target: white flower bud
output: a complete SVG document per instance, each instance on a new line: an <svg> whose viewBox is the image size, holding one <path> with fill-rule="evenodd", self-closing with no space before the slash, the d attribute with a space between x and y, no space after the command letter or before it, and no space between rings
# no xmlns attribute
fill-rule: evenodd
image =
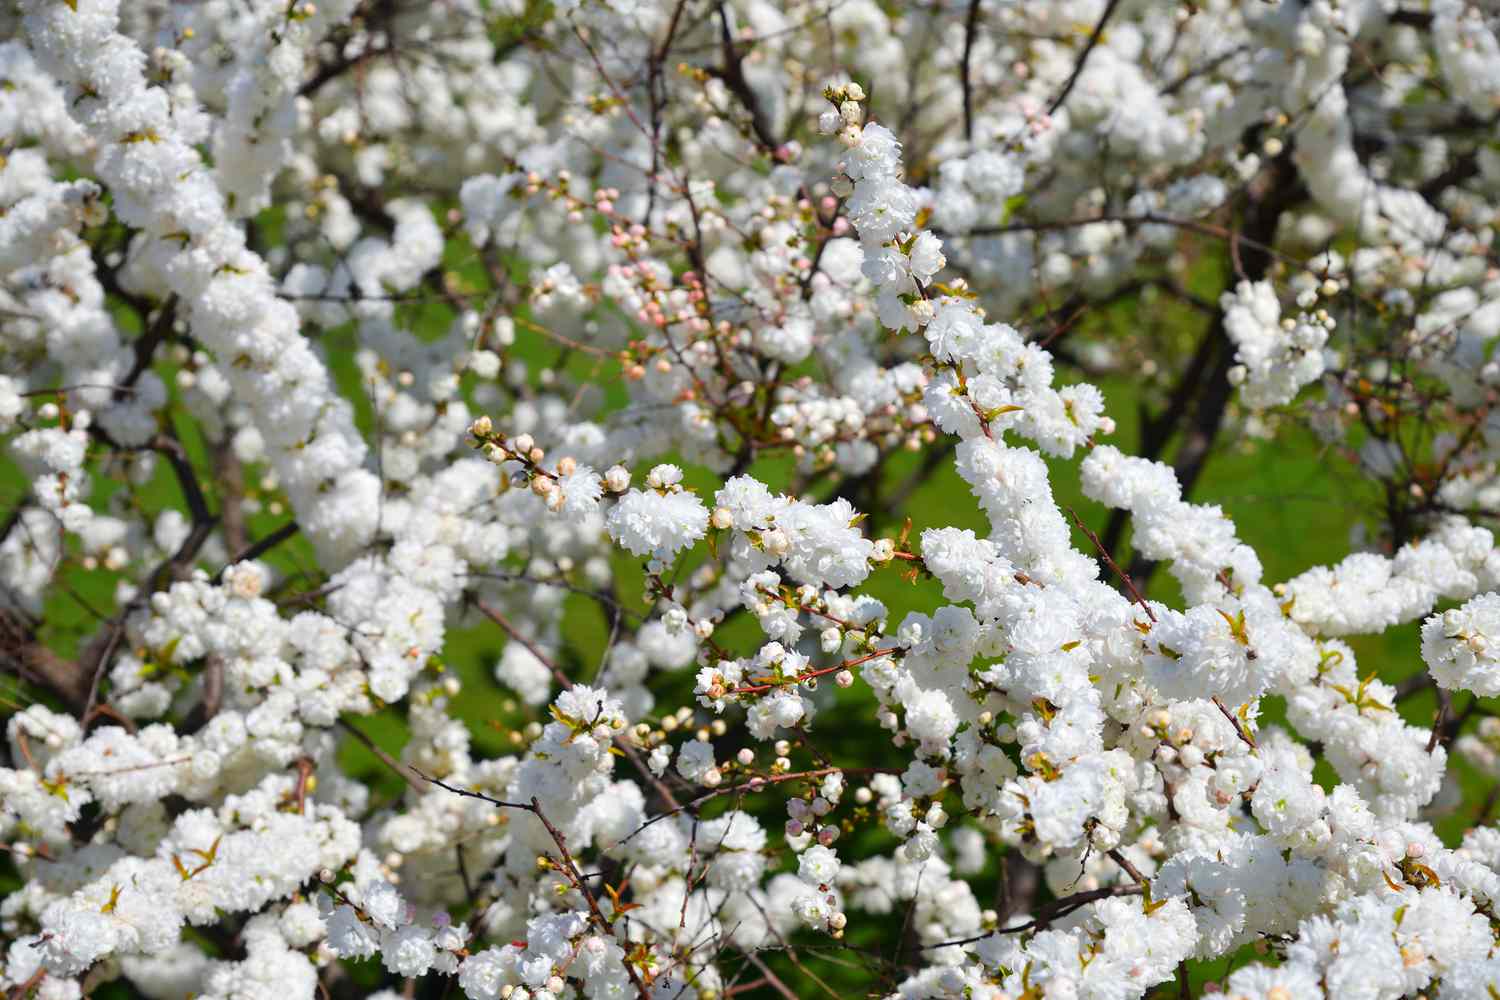
<svg viewBox="0 0 1500 1000"><path fill-rule="evenodd" d="M623 493L630 487L631 475L627 469L619 465L615 465L608 469L603 477L605 488L612 493Z"/></svg>

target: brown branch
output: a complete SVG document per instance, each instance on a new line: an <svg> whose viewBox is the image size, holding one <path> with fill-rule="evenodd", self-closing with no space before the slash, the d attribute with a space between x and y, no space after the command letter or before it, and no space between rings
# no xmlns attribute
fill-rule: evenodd
<svg viewBox="0 0 1500 1000"><path fill-rule="evenodd" d="M187 537L170 558L156 567L150 578L152 591L164 588L163 575L177 580L186 578L188 569L217 523L217 518L209 510L206 498L185 449L169 426L166 431L157 435L149 442L148 447L165 457L174 472L191 517L191 527Z"/></svg>
<svg viewBox="0 0 1500 1000"><path fill-rule="evenodd" d="M32 990L38 987L47 973L45 966L36 970L31 977L8 992L8 1000L21 1000L32 995Z"/></svg>
<svg viewBox="0 0 1500 1000"><path fill-rule="evenodd" d="M23 679L54 693L75 711L82 710L87 703L91 674L83 670L79 663L59 656L36 638L33 628L18 613L0 607L0 661L4 661Z"/></svg>
<svg viewBox="0 0 1500 1000"><path fill-rule="evenodd" d="M774 160L781 142L772 131L764 109L743 72L743 56L736 50L724 5L722 3L716 8L720 25L720 36L725 65L722 69L708 68L707 72L721 79L727 88L741 103L751 116L750 126L755 139L765 152Z"/></svg>
<svg viewBox="0 0 1500 1000"><path fill-rule="evenodd" d="M1231 712L1218 695L1214 695L1211 700L1233 727L1238 737L1252 749L1259 749L1253 736L1238 717Z"/></svg>
<svg viewBox="0 0 1500 1000"><path fill-rule="evenodd" d="M1128 574L1121 569L1095 532L1086 525L1072 507L1066 507L1078 527L1091 541L1110 570L1118 576L1134 601L1144 610L1153 623L1158 620L1149 605Z"/></svg>
<svg viewBox="0 0 1500 1000"><path fill-rule="evenodd" d="M1432 754L1441 741L1451 708L1451 694L1446 690L1440 687L1436 690L1438 706L1437 712L1426 748L1427 754Z"/></svg>
<svg viewBox="0 0 1500 1000"><path fill-rule="evenodd" d="M1110 0L1092 32L1071 73L1060 92L1048 107L1048 115L1055 114L1067 99L1080 76L1091 53L1101 38L1106 25L1113 15L1119 5L1120 0Z"/></svg>
<svg viewBox="0 0 1500 1000"><path fill-rule="evenodd" d="M152 364L156 348L162 343L170 332L176 317L177 296L173 294L163 304L156 319L143 335L134 342L132 366L116 390L116 398L127 395L138 380Z"/></svg>
<svg viewBox="0 0 1500 1000"><path fill-rule="evenodd" d="M965 22L965 40L960 65L960 80L962 91L964 134L966 141L973 142L972 85L970 73L973 44L976 37L981 0L970 0Z"/></svg>
<svg viewBox="0 0 1500 1000"><path fill-rule="evenodd" d="M116 722L129 733L133 735L137 732L137 727L134 721L107 702L101 702L92 707L81 719L81 726L86 732L96 718L107 718Z"/></svg>
<svg viewBox="0 0 1500 1000"><path fill-rule="evenodd" d="M564 690L572 688L573 683L560 668L554 660L519 630L500 612L482 600L475 600L474 605L479 611L496 624L513 640L518 642L549 670L556 681Z"/></svg>
<svg viewBox="0 0 1500 1000"><path fill-rule="evenodd" d="M222 656L212 653L205 657L203 672L202 693L199 701L183 720L178 730L185 735L196 732L209 722L218 712L222 705L225 664Z"/></svg>
<svg viewBox="0 0 1500 1000"><path fill-rule="evenodd" d="M758 955L752 951L745 954L746 959L760 971L766 983L770 985L778 994L787 1000L799 1000L798 995L770 969Z"/></svg>
<svg viewBox="0 0 1500 1000"><path fill-rule="evenodd" d="M167 430L153 437L145 447L164 456L173 470L192 519L189 533L174 553L158 564L149 574L137 594L90 643L79 657L77 667L87 680L87 692L80 707L75 700L69 702L80 709L82 718L90 718L97 703L103 675L113 654L123 640L129 616L145 606L151 595L167 586L168 581L187 578L189 568L211 533L218 520L209 510L205 496L184 448L169 426Z"/></svg>
<svg viewBox="0 0 1500 1000"><path fill-rule="evenodd" d="M403 767L394 757L374 742L368 735L341 716L338 721L338 725L353 736L384 764L418 793L425 791L422 784L411 776L407 767ZM479 793L461 792L423 774L413 766L409 770L425 780L453 791L505 805ZM520 809L524 806L514 806Z"/></svg>
<svg viewBox="0 0 1500 1000"><path fill-rule="evenodd" d="M1130 877L1136 885L1143 886L1147 885L1147 880L1133 863L1117 848L1112 848L1107 852L1107 856Z"/></svg>
<svg viewBox="0 0 1500 1000"><path fill-rule="evenodd" d="M1145 888L1141 884L1128 886L1114 886L1080 892L1055 900L1043 906L1040 913L1036 918L1018 925L1002 928L968 938L943 942L924 946L918 950L927 951L948 947L974 943L995 934L1010 934L1045 928L1049 924L1088 904L1102 899L1143 894Z"/></svg>
<svg viewBox="0 0 1500 1000"><path fill-rule="evenodd" d="M245 492L243 466L229 439L211 445L214 471L214 483L219 500L220 534L226 550L231 553L243 550L249 544L243 503Z"/></svg>
<svg viewBox="0 0 1500 1000"><path fill-rule="evenodd" d="M301 529L296 521L288 521L263 538L233 554L222 568L216 572L212 579L214 583L221 582L224 573L229 567L238 563L256 559L278 545L296 535Z"/></svg>
<svg viewBox="0 0 1500 1000"><path fill-rule="evenodd" d="M1283 213L1303 197L1306 190L1291 161L1292 148L1290 144L1270 164L1264 196L1251 202L1243 227L1221 233L1230 237L1230 248L1238 253L1237 267L1243 269L1245 278L1255 281L1265 278L1274 262L1287 259L1271 246ZM1218 343L1216 359L1206 384L1199 394L1192 419L1174 456L1173 466L1183 499L1187 499L1203 471L1224 420L1233 392L1227 375L1235 360L1224 331L1224 313L1221 309L1210 335ZM1136 556L1130 567L1132 576L1147 583L1155 567L1154 561ZM1307 264L1299 264L1300 269L1309 270Z"/></svg>

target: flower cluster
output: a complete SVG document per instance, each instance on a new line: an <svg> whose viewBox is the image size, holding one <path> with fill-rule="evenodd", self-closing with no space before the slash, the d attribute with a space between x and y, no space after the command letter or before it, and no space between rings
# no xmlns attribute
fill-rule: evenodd
<svg viewBox="0 0 1500 1000"><path fill-rule="evenodd" d="M1500 506L1500 276L1499 17L1483 3L936 4L289 0L130 5L115 0L21 0L0 43L0 659L6 754L0 762L0 986L9 996L72 1000L106 989L214 999L463 994L473 1000L718 1000L752 990L943 1000L1124 1000L1200 990L1247 1000L1500 996L1500 833L1479 781L1500 781ZM1319 560L1203 498L1203 465L1234 448L1288 464L1312 447L1317 486L1367 505Z"/></svg>

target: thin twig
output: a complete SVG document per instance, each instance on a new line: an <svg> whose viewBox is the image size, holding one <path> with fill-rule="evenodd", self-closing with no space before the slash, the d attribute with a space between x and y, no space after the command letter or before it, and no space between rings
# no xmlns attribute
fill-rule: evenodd
<svg viewBox="0 0 1500 1000"><path fill-rule="evenodd" d="M1234 728L1238 737L1254 750L1259 748L1253 736L1239 718L1231 712L1218 695L1214 695L1211 699L1218 709Z"/></svg>
<svg viewBox="0 0 1500 1000"><path fill-rule="evenodd" d="M353 736L381 761L387 767L400 777L415 791L422 793L425 789L421 782L408 773L408 769L377 744L366 734L342 716L338 721L338 725ZM441 785L441 783L415 772L428 781ZM410 768L414 773L416 768Z"/></svg>
<svg viewBox="0 0 1500 1000"><path fill-rule="evenodd" d="M222 580L224 572L232 565L256 559L278 545L294 536L301 530L296 521L288 521L270 533L231 557L216 573L212 579L216 583Z"/></svg>
<svg viewBox="0 0 1500 1000"><path fill-rule="evenodd" d="M970 0L969 7L965 22L965 40L960 65L960 79L962 91L964 134L966 140L972 142L973 137L972 88L970 71L973 46L977 31L981 0Z"/></svg>
<svg viewBox="0 0 1500 1000"><path fill-rule="evenodd" d="M1120 579L1135 602L1140 605L1154 624L1158 620L1144 597L1137 588L1129 575L1122 570L1094 531L1087 527L1072 507L1066 507L1069 513L1077 525L1096 547L1105 563Z"/></svg>
<svg viewBox="0 0 1500 1000"><path fill-rule="evenodd" d="M1143 885L1105 887L1072 894L1045 905L1038 917L1018 925L1001 928L964 939L941 942L925 946L919 950L926 951L947 947L974 943L995 934L1013 934L1041 928L1085 905L1102 899L1143 894Z"/></svg>
<svg viewBox="0 0 1500 1000"><path fill-rule="evenodd" d="M1080 76L1091 53L1101 38L1106 25L1115 12L1121 0L1110 0L1092 32L1071 73L1060 92L1048 107L1048 115L1055 114L1067 99Z"/></svg>
<svg viewBox="0 0 1500 1000"><path fill-rule="evenodd" d="M518 642L552 673L554 678L563 689L571 689L573 683L563 672L553 659L521 632L500 612L482 600L476 600L474 604L480 612L502 628L510 638Z"/></svg>
<svg viewBox="0 0 1500 1000"><path fill-rule="evenodd" d="M1112 848L1107 852L1107 856L1130 877L1135 884L1142 886L1147 885L1147 880L1133 863L1117 848Z"/></svg>

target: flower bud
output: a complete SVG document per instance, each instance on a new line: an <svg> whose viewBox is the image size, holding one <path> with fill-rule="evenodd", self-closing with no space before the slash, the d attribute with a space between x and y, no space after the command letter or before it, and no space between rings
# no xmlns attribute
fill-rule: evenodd
<svg viewBox="0 0 1500 1000"><path fill-rule="evenodd" d="M630 487L631 474L627 469L620 465L616 465L607 470L603 478L606 489L614 493L622 493Z"/></svg>

